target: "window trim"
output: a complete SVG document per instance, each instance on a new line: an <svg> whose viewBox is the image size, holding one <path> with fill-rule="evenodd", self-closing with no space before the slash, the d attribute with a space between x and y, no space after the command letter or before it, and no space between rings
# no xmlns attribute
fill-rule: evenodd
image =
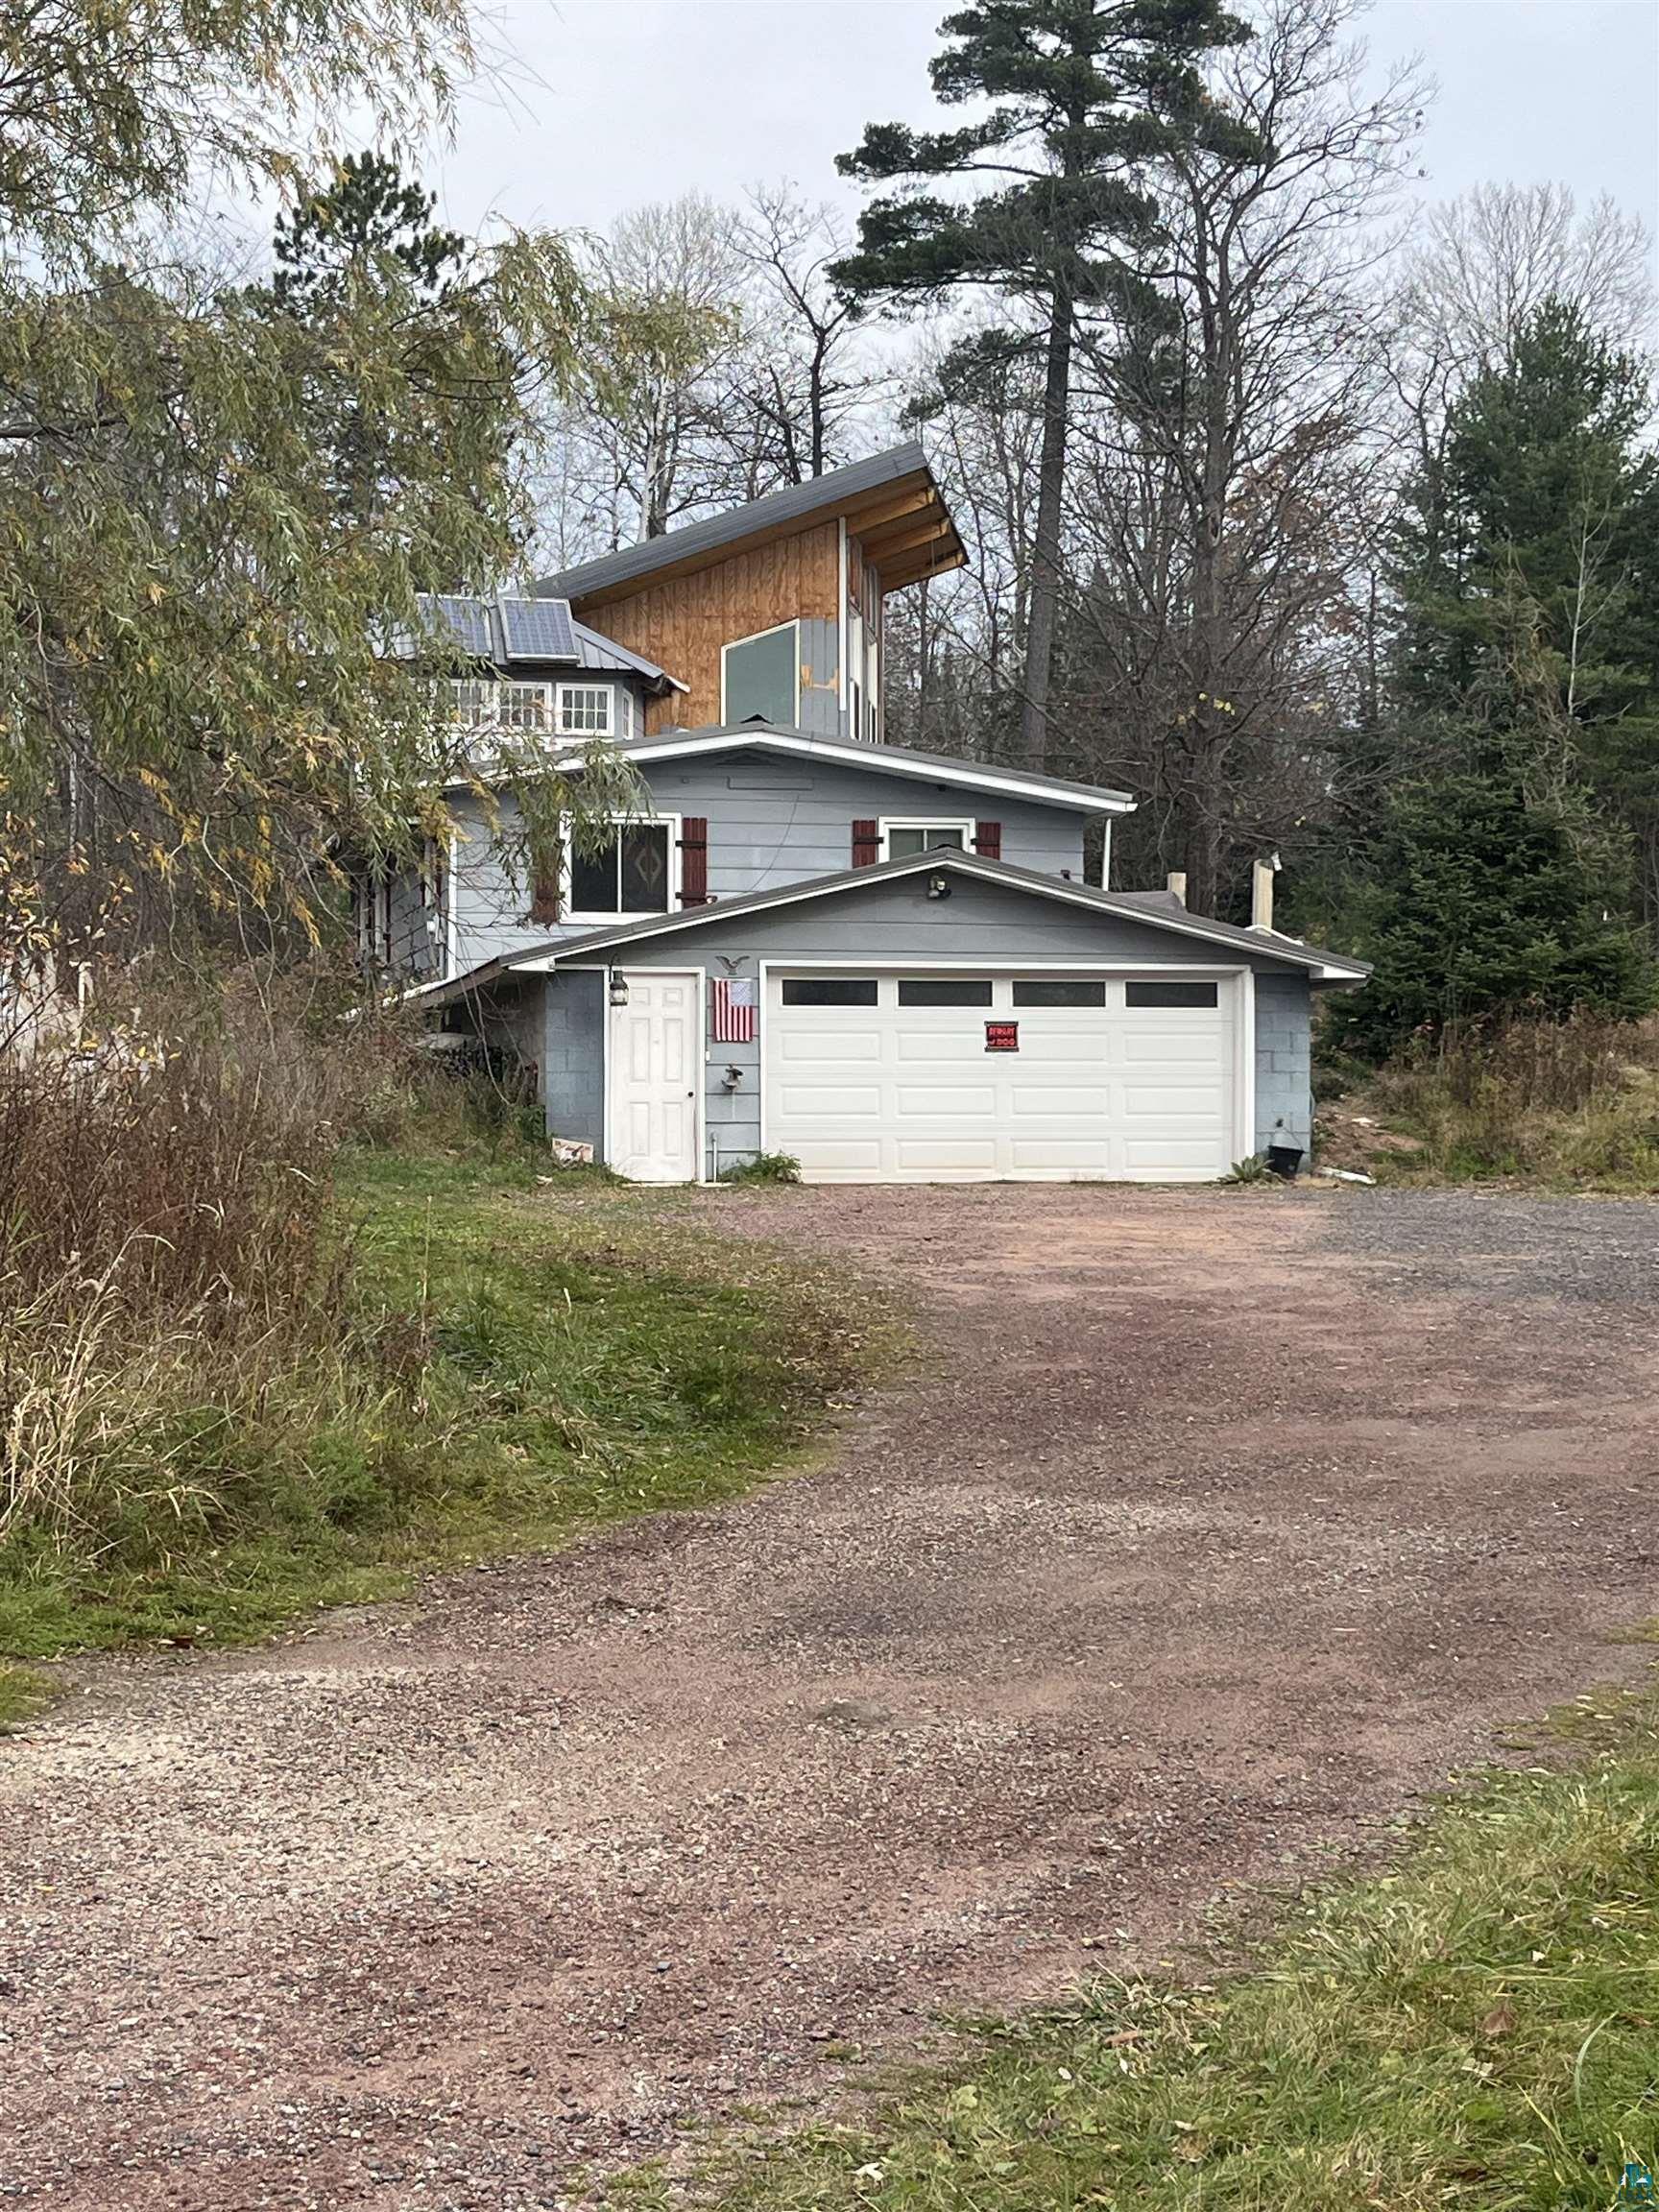
<svg viewBox="0 0 1659 2212"><path fill-rule="evenodd" d="M802 675L801 664L800 618L796 617L781 623L770 624L758 632L726 641L721 647L720 669L720 721L722 726L733 727L728 706L727 656L733 649L756 642L787 630L795 634L795 649L792 657L793 678L793 706L790 727L800 729Z"/></svg>
<svg viewBox="0 0 1659 2212"><path fill-rule="evenodd" d="M683 858L681 847L682 816L678 813L655 813L614 818L613 826L619 834L629 829L664 828L668 834L668 903L664 908L648 910L606 910L577 909L573 901L573 856L569 816L561 817L560 926L615 924L660 918L661 914L676 914L682 910Z"/></svg>
<svg viewBox="0 0 1659 2212"><path fill-rule="evenodd" d="M589 680L568 679L556 682L552 686L554 693L552 730L556 735L581 739L601 738L616 739L618 733L618 717L616 708L616 686L600 679ZM599 730L577 729L570 727L565 718L565 699L567 694L576 691L602 693L607 703L606 728Z"/></svg>
<svg viewBox="0 0 1659 2212"><path fill-rule="evenodd" d="M960 830L962 838L961 852L972 855L977 825L974 818L957 818L940 814L924 816L878 817L878 850L880 861L885 862L891 857L890 832L895 830L926 830L944 829Z"/></svg>
<svg viewBox="0 0 1659 2212"><path fill-rule="evenodd" d="M559 686L551 680L519 678L498 675L487 677L452 677L445 679L450 726L458 729L499 733L511 730L514 734L556 734L555 723L558 710L556 695ZM503 696L508 689L541 694L545 715L541 726L506 722ZM459 712L455 693L464 685L484 695L478 702L484 719L470 719Z"/></svg>

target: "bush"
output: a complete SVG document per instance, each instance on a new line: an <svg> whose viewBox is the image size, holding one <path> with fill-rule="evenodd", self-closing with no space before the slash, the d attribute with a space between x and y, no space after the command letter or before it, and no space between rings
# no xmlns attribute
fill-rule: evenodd
<svg viewBox="0 0 1659 2212"><path fill-rule="evenodd" d="M723 1169L719 1179L723 1184L739 1185L771 1184L799 1184L801 1180L800 1163L794 1156L781 1153L761 1152Z"/></svg>

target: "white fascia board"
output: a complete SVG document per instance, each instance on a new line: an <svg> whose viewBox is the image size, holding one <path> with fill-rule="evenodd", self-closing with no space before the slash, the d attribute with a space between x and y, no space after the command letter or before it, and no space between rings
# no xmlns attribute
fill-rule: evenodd
<svg viewBox="0 0 1659 2212"><path fill-rule="evenodd" d="M888 862L868 873L877 882L901 879L913 874L959 873L983 881L1007 884L1031 895L1187 937L1238 956L1248 951L1235 937L1219 937L1196 920L1133 905L1061 878L1036 880L1022 873L1013 878L999 865L947 848L936 848L898 862ZM570 948L571 951L626 950L630 943L646 943L679 929L693 928L799 903L808 903L864 887L857 871L833 879L833 889L819 881L780 887L774 894L675 913L659 927L630 935L614 933L593 934ZM1339 969L1312 959L1286 940L1282 949L1263 945L1262 952L1323 979L1363 980L1363 971ZM505 959L502 965L516 973L552 973L563 957L557 950L522 960Z"/></svg>
<svg viewBox="0 0 1659 2212"><path fill-rule="evenodd" d="M872 757L873 747L849 741L834 743L805 735L723 731L717 737L661 738L629 748L626 758L640 763L750 747L820 758L918 780L998 793L1075 813L1116 815L1136 811L1137 801L1102 791L1094 802L1075 792L1059 792L942 757L925 761ZM568 756L568 765L579 765L579 756ZM555 768L567 762L555 758Z"/></svg>

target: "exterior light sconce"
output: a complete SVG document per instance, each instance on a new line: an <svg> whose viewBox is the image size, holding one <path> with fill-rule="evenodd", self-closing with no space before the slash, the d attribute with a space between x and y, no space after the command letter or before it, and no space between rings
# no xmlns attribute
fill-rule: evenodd
<svg viewBox="0 0 1659 2212"><path fill-rule="evenodd" d="M952 894L948 878L941 874L936 874L928 877L926 889L928 900L946 900Z"/></svg>
<svg viewBox="0 0 1659 2212"><path fill-rule="evenodd" d="M619 972L613 971L609 986L609 1003L613 1007L625 1007L629 1002L629 986L625 975Z"/></svg>
<svg viewBox="0 0 1659 2212"><path fill-rule="evenodd" d="M736 1064L728 1064L723 1079L724 1088L729 1092L735 1092L741 1085L743 1077L743 1069Z"/></svg>

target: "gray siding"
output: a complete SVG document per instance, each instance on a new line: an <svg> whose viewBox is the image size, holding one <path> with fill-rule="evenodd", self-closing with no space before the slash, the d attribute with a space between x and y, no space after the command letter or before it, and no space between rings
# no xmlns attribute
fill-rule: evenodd
<svg viewBox="0 0 1659 2212"><path fill-rule="evenodd" d="M823 902L803 902L616 948L608 956L618 969L700 967L709 975L758 975L759 962L833 958L916 961L977 958L996 968L1081 960L1190 966L1197 970L1237 967L1239 953L1136 923L1051 904L1004 886L958 882L948 901L928 900L923 878L891 880ZM567 972L549 984L544 1089L549 1131L592 1142L603 1158L603 977ZM1257 965L1257 1123L1268 1132L1281 1118L1306 1146L1309 988L1301 974L1265 960ZM705 1089L706 1130L726 1163L757 1152L760 1140L760 1057L759 1043L707 1045ZM572 990L583 993L579 1019L568 1011ZM725 1086L729 1065L741 1071L736 1090ZM1302 1071L1299 1090L1293 1062L1299 1051Z"/></svg>
<svg viewBox="0 0 1659 2212"><path fill-rule="evenodd" d="M659 763L649 773L650 804L664 814L706 818L709 826L709 888L715 901L735 899L787 883L844 871L852 862L852 824L856 818L996 819L1002 827L1002 859L1054 876L1068 869L1081 879L1084 814L878 771L870 767L731 754L716 757ZM475 799L456 802L458 843L448 894L454 903L455 973L463 973L503 953L588 932L593 921L552 928L528 922L529 892L501 855L501 838ZM504 802L500 828L511 835L514 814Z"/></svg>
<svg viewBox="0 0 1659 2212"><path fill-rule="evenodd" d="M844 716L839 700L839 649L838 625L834 620L802 617L799 623L801 672L799 728L809 733L834 736L847 734Z"/></svg>
<svg viewBox="0 0 1659 2212"><path fill-rule="evenodd" d="M605 1134L603 1123L605 1028L607 1014L604 975L596 973L568 973L547 978L543 993L542 1098L549 1134L593 1143L596 1159L604 1155Z"/></svg>
<svg viewBox="0 0 1659 2212"><path fill-rule="evenodd" d="M1305 1153L1310 1148L1312 1114L1310 1064L1310 987L1302 974L1258 972L1256 986L1256 1127L1258 1151L1265 1150L1280 1126Z"/></svg>

